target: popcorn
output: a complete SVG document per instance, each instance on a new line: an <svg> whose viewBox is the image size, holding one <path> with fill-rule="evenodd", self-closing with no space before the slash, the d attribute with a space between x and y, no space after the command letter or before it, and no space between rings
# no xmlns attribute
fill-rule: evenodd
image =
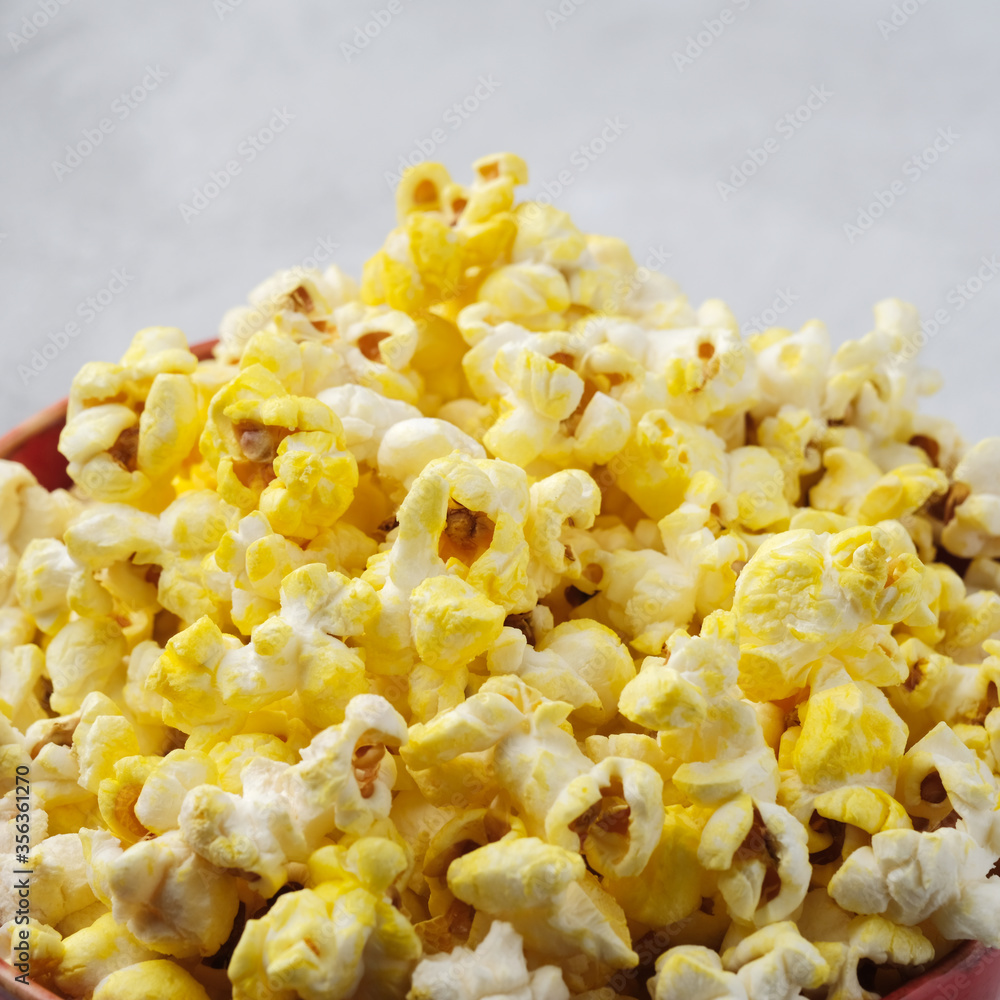
<svg viewBox="0 0 1000 1000"><path fill-rule="evenodd" d="M965 831L972 835L979 845L1000 856L1000 784L987 765L944 723L939 723L934 729L910 748L902 758L897 795L911 816L923 818L934 823L942 823L953 809L957 813Z"/></svg>
<svg viewBox="0 0 1000 1000"><path fill-rule="evenodd" d="M0 958L15 968L14 976L25 974L15 967L21 963L30 965L30 975L40 983L50 982L53 971L62 959L63 945L58 931L32 917L28 917L27 922L6 921L0 928Z"/></svg>
<svg viewBox="0 0 1000 1000"><path fill-rule="evenodd" d="M331 846L320 849L309 860L310 877L315 886L283 895L263 918L248 922L230 962L229 975L236 1000L329 998L343 1000L356 995L401 996L420 953L420 942L407 920L392 905L387 896L406 867L405 853L398 845L379 837L357 839L350 847Z"/></svg>
<svg viewBox="0 0 1000 1000"><path fill-rule="evenodd" d="M877 525L871 528L857 527L830 536L799 529L776 535L759 548L739 576L733 606L739 624L741 650L740 685L750 697L786 698L807 685L809 671L822 657L841 654L848 665L871 654L879 670L878 678L884 684L905 679L877 641L886 636L885 626L910 620L916 625L928 620L929 610L921 607L922 565L896 532Z"/></svg>
<svg viewBox="0 0 1000 1000"><path fill-rule="evenodd" d="M717 809L705 826L698 852L700 863L708 869L719 872L719 888L734 919L760 927L788 918L802 902L809 887L811 873L805 828L783 807L753 800L748 796L742 796Z"/></svg>
<svg viewBox="0 0 1000 1000"><path fill-rule="evenodd" d="M127 645L121 626L111 618L79 618L66 624L54 637L45 652L45 668L52 682L51 707L59 713L68 714L80 707L88 693L105 689L123 672Z"/></svg>
<svg viewBox="0 0 1000 1000"><path fill-rule="evenodd" d="M942 532L942 541L949 550L962 557L978 556L992 558L1000 554L997 538L1000 533L1000 496L995 492L997 480L997 465L1000 460L1000 438L987 438L975 446L961 459L952 476L953 485L949 494L945 525Z"/></svg>
<svg viewBox="0 0 1000 1000"><path fill-rule="evenodd" d="M427 464L434 459L447 457L457 452L473 458L486 459L486 452L480 444L444 420L421 417L400 421L389 428L383 437L377 453L377 464L380 474L401 483L405 489L409 489L413 482Z"/></svg>
<svg viewBox="0 0 1000 1000"><path fill-rule="evenodd" d="M282 583L280 612L253 628L250 645L230 649L223 655L216 672L218 689L226 705L241 712L259 709L299 691L303 697L305 718L314 725L324 726L342 722L345 708L354 695L367 692L370 686L365 676L363 659L335 636L360 636L376 614L377 600L370 586L361 579L352 580L339 573L328 573L324 565L313 562L288 574Z"/></svg>
<svg viewBox="0 0 1000 1000"><path fill-rule="evenodd" d="M1000 878L987 876L996 860L967 834L954 829L944 828L923 834L912 830L890 830L875 835L870 846L861 848L849 857L830 882L829 894L844 909L861 914L884 914L894 923L910 927L929 919L949 940L970 938L981 940L991 947L997 947L1000 940L995 915L1000 896Z"/></svg>
<svg viewBox="0 0 1000 1000"><path fill-rule="evenodd" d="M800 922L805 936L813 941L830 966L829 995L834 1000L867 1000L874 995L870 988L880 966L917 975L934 957L934 947L917 927L898 927L882 917L851 917L832 903L821 889L811 894Z"/></svg>
<svg viewBox="0 0 1000 1000"><path fill-rule="evenodd" d="M477 752L493 746L493 768L499 785L511 797L531 834L543 836L547 842L581 851L597 871L622 876L637 875L648 861L659 840L662 827L662 777L644 761L608 757L596 765L584 755L560 725L573 707L565 703L543 700L532 705L532 691L522 684L502 685L491 679L461 705L424 726L412 727L403 758L410 770L421 770L432 761L433 748L439 747L436 758L450 760L464 752ZM513 698L506 706L501 691Z"/></svg>
<svg viewBox="0 0 1000 1000"><path fill-rule="evenodd" d="M243 647L236 637L223 634L209 618L203 617L172 638L146 678L145 689L163 698L163 723L195 736L200 740L240 729L243 719L228 708L220 691L217 677L225 655Z"/></svg>
<svg viewBox="0 0 1000 1000"><path fill-rule="evenodd" d="M315 400L290 395L271 373L261 365L250 365L213 398L199 446L218 479L220 496L245 513L259 506L278 532L290 537L313 538L323 528L331 526L347 508L358 480L355 458L344 450L343 428L332 411Z"/></svg>
<svg viewBox="0 0 1000 1000"><path fill-rule="evenodd" d="M0 650L0 681L4 693L0 699L0 708L14 726L24 732L35 721L48 718L37 695L45 668L45 658L38 646L28 644Z"/></svg>
<svg viewBox="0 0 1000 1000"><path fill-rule="evenodd" d="M802 937L794 923L787 921L770 925L750 935L723 953L721 962L725 968L735 972L749 997L770 996L784 1000L798 1000L802 995L801 990L818 988L828 980L830 969L822 953Z"/></svg>
<svg viewBox="0 0 1000 1000"><path fill-rule="evenodd" d="M480 848L454 861L448 870L448 885L455 896L475 909L510 923L524 940L526 947L560 961L582 954L592 962L610 969L634 967L639 960L628 944L628 933L621 909L586 870L580 855L532 837L507 839Z"/></svg>
<svg viewBox="0 0 1000 1000"><path fill-rule="evenodd" d="M140 841L123 851L113 842L98 852L91 846L91 861L101 885L98 895L106 893L115 921L126 926L136 940L156 952L182 958L213 955L228 937L238 908L238 893L233 877L218 870L193 852L176 829L154 839Z"/></svg>
<svg viewBox="0 0 1000 1000"><path fill-rule="evenodd" d="M105 913L89 925L63 939L63 955L54 976L54 984L60 991L71 996L83 996L93 991L102 980L121 969L158 959L157 952L140 944L125 927L116 922L110 913Z"/></svg>
<svg viewBox="0 0 1000 1000"><path fill-rule="evenodd" d="M1000 901L1000 437L969 448L949 422L916 411L938 381L908 360L921 328L915 308L893 299L876 304L871 332L834 349L821 322L741 336L737 319L721 299L690 303L671 279L637 263L622 239L582 232L563 210L514 197L529 171L513 153L479 158L466 185L432 162L404 171L396 196L397 223L355 281L335 266L277 271L223 318L214 359L199 362L174 328L141 329L118 364L89 362L74 381L60 445L76 487L48 493L21 464L0 461L0 833L4 864L34 867L33 975L66 996L316 1000L339 997L616 1000L648 976L651 997L859 1000L889 991L967 938L1000 946L995 917ZM0 892L0 954L12 947L17 898Z"/></svg>
<svg viewBox="0 0 1000 1000"><path fill-rule="evenodd" d="M199 417L196 391L191 376L197 367L197 359L188 350L183 334L174 328L152 327L139 332L118 365L87 363L73 381L66 426L60 436L59 449L69 462L69 474L87 495L102 501L155 503L158 495L170 496L169 482L197 444Z"/></svg>
<svg viewBox="0 0 1000 1000"><path fill-rule="evenodd" d="M747 1000L747 992L737 976L724 970L719 955L709 948L695 945L682 945L670 949L659 956L656 961L656 975L648 981L649 992L653 1000L727 1000Z"/></svg>
<svg viewBox="0 0 1000 1000"><path fill-rule="evenodd" d="M234 362L243 358L251 340L259 332L285 334L295 343L320 345L326 339L330 316L334 309L358 298L357 284L333 264L323 273L311 268L297 267L277 272L253 289L248 296L250 305L229 310L223 318L216 355L221 361Z"/></svg>
<svg viewBox="0 0 1000 1000"><path fill-rule="evenodd" d="M318 394L317 398L331 408L342 422L347 447L354 455L358 464L374 465L383 438L387 431L398 423L413 419L422 419L421 411L411 404L395 399L384 397L374 390L358 384L349 383L324 390Z"/></svg>
<svg viewBox="0 0 1000 1000"><path fill-rule="evenodd" d="M488 670L494 675L515 674L538 691L555 700L569 702L574 708L573 719L596 725L610 721L618 708L619 695L635 675L635 668L627 649L610 629L590 620L563 622L531 646L523 632L517 628L505 626L487 655Z"/></svg>
<svg viewBox="0 0 1000 1000"><path fill-rule="evenodd" d="M368 670L381 674L403 674L418 656L422 662L410 680L411 708L424 718L453 703L464 686L464 669L498 637L505 615L529 607L533 597L526 572L529 554L521 526L529 503L524 473L507 463L456 456L432 461L417 478L397 514L398 531L386 559L384 581L375 581L379 604L378 616L361 640ZM448 616L447 632L441 631L442 616Z"/></svg>
<svg viewBox="0 0 1000 1000"><path fill-rule="evenodd" d="M613 871L605 877L602 884L621 906L628 919L652 927L668 927L683 921L697 911L711 891L711 878L699 862L698 850L705 819L693 808L670 804L666 809L660 838L644 868L637 875L617 877Z"/></svg>
<svg viewBox="0 0 1000 1000"><path fill-rule="evenodd" d="M234 794L207 782L193 787L184 796L178 819L182 837L198 854L221 869L239 871L269 898L287 881L289 862L305 862L326 835L337 829L360 835L389 814L396 767L385 746L406 742L405 723L387 702L375 695L358 695L349 702L345 721L318 734L303 752L301 761L293 765L265 756L253 757L241 772L242 791Z"/></svg>
<svg viewBox="0 0 1000 1000"><path fill-rule="evenodd" d="M491 924L489 932L474 951L458 946L451 953L425 957L414 970L412 984L406 1000L511 1000L515 997L525 1000L569 1000L570 995L559 969L548 964L529 973L523 956L521 936L508 923L496 921Z"/></svg>
<svg viewBox="0 0 1000 1000"><path fill-rule="evenodd" d="M280 606L280 591L283 580L294 570L313 562L322 562L330 569L341 569L353 572L363 567L367 558L375 553L377 544L357 528L341 522L321 533L304 547L273 531L266 517L258 511L244 517L222 536L214 553L204 560L204 580L214 599L221 604L231 602L230 617L244 635L250 635L254 627L266 621Z"/></svg>
<svg viewBox="0 0 1000 1000"><path fill-rule="evenodd" d="M896 715L880 690L866 682L855 683L843 678L846 683L829 683L809 702L801 732L794 743L793 760L796 771L807 786L823 789L846 783L861 784L892 792L895 786L896 771L906 740L906 727Z"/></svg>
<svg viewBox="0 0 1000 1000"><path fill-rule="evenodd" d="M87 881L84 858L79 836L75 834L60 834L48 837L27 853L27 864L19 866L31 870L31 916L50 927L59 924L67 917L87 907L96 900ZM14 884L17 880L11 877L4 882L0 899L0 924L13 919L18 910L18 896Z"/></svg>
<svg viewBox="0 0 1000 1000"><path fill-rule="evenodd" d="M138 994L153 1000L209 1000L209 995L198 981L180 966L172 962L160 959L149 961L141 961L113 972L100 982L93 994L95 1000L125 1000Z"/></svg>

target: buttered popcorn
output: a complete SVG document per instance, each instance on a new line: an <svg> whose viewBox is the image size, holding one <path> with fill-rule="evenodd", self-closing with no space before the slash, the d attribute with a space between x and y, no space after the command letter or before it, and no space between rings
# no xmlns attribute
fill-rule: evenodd
<svg viewBox="0 0 1000 1000"><path fill-rule="evenodd" d="M337 268L278 271L224 317L214 359L200 360L176 328L144 328L118 363L89 362L74 380L60 446L75 488L48 493L22 465L0 461L0 759L0 855L7 870L32 869L31 917L23 933L16 888L0 886L0 956L16 963L27 940L32 976L64 998L206 1000L700 1000L870 1000L926 969L966 938L1000 946L1000 438L967 447L948 422L916 411L935 379L906 359L921 327L915 308L893 299L877 304L872 331L835 349L820 321L743 336L723 301L691 305L669 278L636 265L622 240L583 233L563 210L515 197L529 175L521 158L505 152L476 160L468 185L432 163L405 172L396 195L397 223L356 281ZM27 815L10 776L20 767L32 778Z"/></svg>

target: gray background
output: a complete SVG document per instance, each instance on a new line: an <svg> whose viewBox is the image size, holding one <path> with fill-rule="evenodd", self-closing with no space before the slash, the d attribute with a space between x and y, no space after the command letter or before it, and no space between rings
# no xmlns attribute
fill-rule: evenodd
<svg viewBox="0 0 1000 1000"><path fill-rule="evenodd" d="M157 324L181 326L193 342L214 336L221 314L271 271L303 260L322 239L339 244L338 261L356 275L394 221L386 175L438 127L447 138L434 153L463 181L477 155L509 148L529 160L533 195L568 168L573 180L555 200L586 230L624 236L641 263L654 246L671 255L665 267L695 301L721 296L747 325L783 293L792 300L780 322L791 327L818 316L838 342L868 332L873 302L892 294L914 301L926 316L944 308L948 321L928 342L923 357L945 375L945 390L926 405L953 418L969 438L999 429L988 408L995 398L1000 347L992 334L1000 281L987 283L968 301L956 292L1000 246L997 164L998 5L972 0L735 0L710 2L561 1L392 0L402 9L355 55L342 48L387 0L266 3L262 0L178 0L157 5L124 0L5 0L0 8L0 431L66 393L74 371L88 359L116 360L137 328ZM185 223L178 206L234 158L242 170L202 212ZM896 179L906 193L851 244L843 226ZM724 200L716 185L770 136L778 148L739 191ZM803 103L815 85L833 95L788 139L776 130L777 121ZM52 165L105 118L114 126L94 150L67 174ZM277 107L295 118L251 163L240 144L267 124ZM107 285L115 267L131 277L125 289L88 322L77 308ZM932 142L940 129L958 136L916 181L903 166ZM628 127L583 171L576 150L599 136L608 117ZM121 93L142 85L149 67L167 75L124 120L113 104ZM500 84L457 129L448 109L472 94L481 76ZM67 344L36 378L18 375L52 335ZM676 60L698 33L710 43L683 68ZM24 45L24 18L45 21L42 4L58 10ZM80 333L70 341L56 333L75 319Z"/></svg>

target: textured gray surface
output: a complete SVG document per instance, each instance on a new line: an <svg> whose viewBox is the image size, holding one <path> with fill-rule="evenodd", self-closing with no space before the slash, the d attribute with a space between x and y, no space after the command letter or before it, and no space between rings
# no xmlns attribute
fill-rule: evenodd
<svg viewBox="0 0 1000 1000"><path fill-rule="evenodd" d="M945 376L946 388L929 406L953 418L970 438L1000 429L989 413L1000 356L991 318L1000 310L1000 280L987 282L969 300L958 290L1000 248L996 100L1000 69L995 53L1000 6L972 0L732 0L707 3L622 0L392 1L393 13L364 49L343 49L386 0L270 4L255 0L186 0L154 5L115 0L8 0L0 9L0 316L0 431L66 393L74 371L89 358L116 359L136 329L153 324L178 325L195 341L213 336L222 313L268 273L306 258L321 241L337 243L337 259L356 274L394 220L386 173L435 134L445 136L435 153L461 180L478 154L511 148L529 159L534 194L568 170L571 181L556 199L585 229L625 236L642 262L654 247L671 254L665 268L695 300L722 296L747 325L784 294L786 325L821 317L837 342L867 332L874 301L895 294L947 317L923 354ZM843 226L895 180L901 195L869 229L851 242ZM241 167L223 191L187 221L179 208L231 160ZM725 199L716 184L770 138L768 161ZM293 119L258 153L246 144L278 109ZM627 126L593 162L578 153L600 135L608 118ZM74 166L66 151L102 124L102 142ZM952 134L927 170L912 161L940 132ZM778 122L824 88L800 129ZM124 271L106 308L85 303L109 286L114 270ZM467 118L451 110L478 87L482 101ZM24 374L36 351L56 354L39 374ZM45 7L58 11L26 41L25 19L46 22ZM120 95L135 88L144 99L130 108Z"/></svg>

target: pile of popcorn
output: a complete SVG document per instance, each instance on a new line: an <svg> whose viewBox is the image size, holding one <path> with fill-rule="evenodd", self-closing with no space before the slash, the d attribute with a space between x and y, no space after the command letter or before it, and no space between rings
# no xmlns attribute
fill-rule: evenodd
<svg viewBox="0 0 1000 1000"><path fill-rule="evenodd" d="M967 449L949 422L916 412L936 380L911 361L921 328L914 307L893 299L876 305L874 330L834 351L821 322L746 336L721 300L693 307L667 277L636 265L622 240L584 234L552 204L514 201L528 170L510 153L479 159L467 187L430 162L405 173L397 194L398 224L355 282L338 269L280 271L225 316L214 358L199 361L176 328L142 329L118 364L88 362L75 378L60 447L76 487L49 493L19 464L0 462L0 748L2 767L0 953L11 962L27 937L32 977L62 996L98 1000L534 1000L874 998L972 938L1000 948L1000 437ZM30 921L19 920L13 869L30 870ZM30 773L30 804L19 799L14 774Z"/></svg>

